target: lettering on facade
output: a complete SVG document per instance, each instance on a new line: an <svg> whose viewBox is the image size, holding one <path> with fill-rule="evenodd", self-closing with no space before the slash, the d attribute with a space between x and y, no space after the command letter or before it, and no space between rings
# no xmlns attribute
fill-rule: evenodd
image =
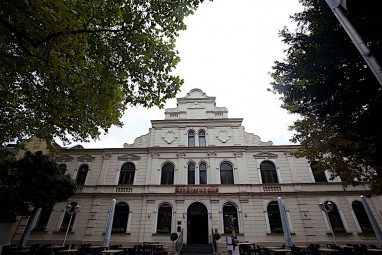
<svg viewBox="0 0 382 255"><path fill-rule="evenodd" d="M189 187L176 187L175 189L175 193L217 193L219 192L219 188L215 187L195 187L197 188Z"/></svg>

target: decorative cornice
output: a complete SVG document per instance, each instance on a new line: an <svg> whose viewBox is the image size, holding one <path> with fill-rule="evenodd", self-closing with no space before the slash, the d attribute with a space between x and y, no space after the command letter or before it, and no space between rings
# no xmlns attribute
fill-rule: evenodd
<svg viewBox="0 0 382 255"><path fill-rule="evenodd" d="M133 154L125 154L118 157L119 160L130 161L136 161L141 159L141 157L137 155Z"/></svg>
<svg viewBox="0 0 382 255"><path fill-rule="evenodd" d="M273 158L277 158L278 156L277 154L271 153L267 151L263 151L265 152L261 152L257 154L253 155L256 159L264 159Z"/></svg>
<svg viewBox="0 0 382 255"><path fill-rule="evenodd" d="M96 158L94 157L89 154L85 154L83 155L78 157L77 160L78 161L83 162L87 161L85 162L90 162L94 160Z"/></svg>
<svg viewBox="0 0 382 255"><path fill-rule="evenodd" d="M73 160L75 158L67 154L63 154L61 155L57 157L56 156L56 161L64 161L69 162Z"/></svg>

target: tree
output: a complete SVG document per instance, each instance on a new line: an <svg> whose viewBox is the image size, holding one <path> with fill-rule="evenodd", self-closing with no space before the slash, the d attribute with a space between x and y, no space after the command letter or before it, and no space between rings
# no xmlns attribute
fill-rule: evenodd
<svg viewBox="0 0 382 255"><path fill-rule="evenodd" d="M0 222L13 221L17 215L30 215L33 208L50 208L56 203L66 201L69 197L74 195L76 186L75 182L70 175L65 175L61 168L57 164L56 162L40 152L33 154L27 151L22 159L16 160L12 158L4 159L0 161L0 202L2 205L2 210L0 210Z"/></svg>
<svg viewBox="0 0 382 255"><path fill-rule="evenodd" d="M174 98L184 80L170 73L180 60L175 48L175 40L179 31L185 29L184 17L192 13L203 0L170 0L166 1L158 0L93 1L81 0L37 0L33 1L15 0L2 1L0 15L0 143L17 140L21 141L34 136L51 142L55 136L67 141L70 134L75 142L99 138L101 128L106 131L113 125L121 126L120 118L127 106L142 105L146 107L162 106L167 98Z"/></svg>
<svg viewBox="0 0 382 255"><path fill-rule="evenodd" d="M300 0L305 10L290 17L297 23L297 30L292 32L285 28L279 33L288 47L285 61L276 61L271 75L273 79L272 85L274 92L282 94L283 107L291 113L297 113L302 117L292 125L291 129L296 132L291 141L300 143L301 147L296 155L307 157L310 162L315 162L322 169L330 170L333 176L340 176L345 183L356 185L360 181L370 182L370 187L375 194L382 194L382 130L375 121L382 115L382 89L355 47L325 2L320 0ZM382 31L378 28L382 23L382 19L379 12L381 4L372 5L362 4L358 9L349 9L346 14L378 59L382 59Z"/></svg>

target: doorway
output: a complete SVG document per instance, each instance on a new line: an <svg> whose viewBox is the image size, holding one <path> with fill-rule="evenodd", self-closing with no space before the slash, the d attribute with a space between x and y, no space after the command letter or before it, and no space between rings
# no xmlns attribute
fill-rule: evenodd
<svg viewBox="0 0 382 255"><path fill-rule="evenodd" d="M187 244L208 244L208 212L206 206L201 203L197 202L190 205L187 212Z"/></svg>

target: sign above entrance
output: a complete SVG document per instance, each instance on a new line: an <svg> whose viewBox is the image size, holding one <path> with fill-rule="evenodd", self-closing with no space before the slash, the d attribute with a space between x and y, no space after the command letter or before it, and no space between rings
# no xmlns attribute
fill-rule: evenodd
<svg viewBox="0 0 382 255"><path fill-rule="evenodd" d="M219 188L215 187L176 187L175 189L175 193L217 193L219 192Z"/></svg>

